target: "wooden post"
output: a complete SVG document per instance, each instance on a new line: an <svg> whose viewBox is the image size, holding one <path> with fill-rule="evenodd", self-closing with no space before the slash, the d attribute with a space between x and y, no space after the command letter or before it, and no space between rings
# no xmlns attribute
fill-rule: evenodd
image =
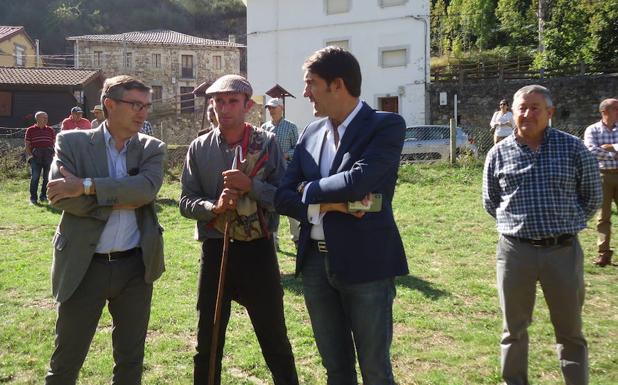
<svg viewBox="0 0 618 385"><path fill-rule="evenodd" d="M450 136L450 163L454 165L456 161L457 154L456 145L456 138L457 140L456 131L456 119L451 118L453 119L450 119L450 133L449 138Z"/></svg>

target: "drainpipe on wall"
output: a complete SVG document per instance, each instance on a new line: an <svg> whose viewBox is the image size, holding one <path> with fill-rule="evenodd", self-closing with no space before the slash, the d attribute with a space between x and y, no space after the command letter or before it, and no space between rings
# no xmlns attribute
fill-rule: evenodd
<svg viewBox="0 0 618 385"><path fill-rule="evenodd" d="M428 23L425 17L410 15L410 17L416 20L422 21L424 25L424 62L423 60L424 68L424 77L425 111L425 124L430 124L431 111L430 110L430 102L428 92L428 69L427 65L428 59L428 48L427 44L429 31L428 30Z"/></svg>

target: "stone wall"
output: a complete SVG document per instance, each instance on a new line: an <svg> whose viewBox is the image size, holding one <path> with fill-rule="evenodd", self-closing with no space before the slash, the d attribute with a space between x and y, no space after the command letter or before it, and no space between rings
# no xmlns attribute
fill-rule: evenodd
<svg viewBox="0 0 618 385"><path fill-rule="evenodd" d="M132 75L143 81L148 85L162 87L162 103L180 109L180 101L181 87L189 87L193 88L207 80L213 80L225 74L234 73L240 73L240 64L241 48L217 46L180 46L156 44L119 43L109 42L78 41L79 68L100 68L106 78L122 74ZM183 77L181 71L181 55L193 55L193 74ZM129 67L125 66L124 60L126 52L131 54L131 63ZM215 56L221 57L221 68L215 68ZM156 63L153 55L159 55L160 62Z"/></svg>
<svg viewBox="0 0 618 385"><path fill-rule="evenodd" d="M467 80L463 82L434 82L430 86L431 124L448 124L450 119L453 115L453 97L456 93L459 100L458 107L459 125L475 137L482 150L491 142L491 133L489 129L489 122L501 99L507 99L511 105L513 94L521 87L531 84L540 84L548 88L552 93L553 99L557 109L552 122L553 126L582 137L585 129L590 124L599 120L598 106L601 100L611 97L617 97L618 91L618 74L592 76L578 76L559 78L524 80ZM447 106L440 106L440 92L447 92Z"/></svg>
<svg viewBox="0 0 618 385"><path fill-rule="evenodd" d="M197 136L197 132L201 129L201 125L203 113L203 107L193 113L189 113L162 115L154 115L148 119L153 126L154 136L158 137L169 145L187 145ZM256 103L249 112L245 120L250 123L259 127L265 120L264 106Z"/></svg>

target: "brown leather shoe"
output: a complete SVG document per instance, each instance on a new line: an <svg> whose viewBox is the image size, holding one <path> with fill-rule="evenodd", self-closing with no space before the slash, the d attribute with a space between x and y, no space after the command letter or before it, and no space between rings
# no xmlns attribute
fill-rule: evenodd
<svg viewBox="0 0 618 385"><path fill-rule="evenodd" d="M611 264L611 256L605 255L600 255L594 262L594 264L600 267L604 267Z"/></svg>

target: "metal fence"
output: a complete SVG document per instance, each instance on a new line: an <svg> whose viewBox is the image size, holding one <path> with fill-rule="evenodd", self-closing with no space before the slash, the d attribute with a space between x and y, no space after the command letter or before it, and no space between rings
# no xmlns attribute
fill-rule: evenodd
<svg viewBox="0 0 618 385"><path fill-rule="evenodd" d="M478 128L455 127L453 120L450 125L422 125L407 127L401 156L401 160L405 162L450 162L482 160L493 145L493 132L486 128Z"/></svg>

